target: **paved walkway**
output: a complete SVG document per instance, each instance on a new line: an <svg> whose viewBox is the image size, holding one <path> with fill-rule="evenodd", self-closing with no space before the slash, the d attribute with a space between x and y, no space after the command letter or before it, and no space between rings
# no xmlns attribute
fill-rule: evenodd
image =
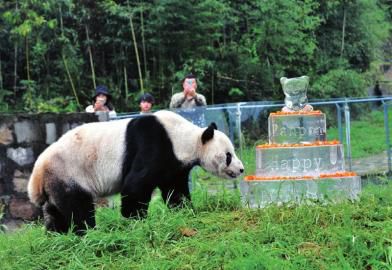
<svg viewBox="0 0 392 270"><path fill-rule="evenodd" d="M352 171L356 172L358 175L363 176L384 173L388 171L388 159L386 151L383 151L385 152L379 154L370 156L365 158L354 159L352 163ZM349 170L349 166L346 161L346 169Z"/></svg>

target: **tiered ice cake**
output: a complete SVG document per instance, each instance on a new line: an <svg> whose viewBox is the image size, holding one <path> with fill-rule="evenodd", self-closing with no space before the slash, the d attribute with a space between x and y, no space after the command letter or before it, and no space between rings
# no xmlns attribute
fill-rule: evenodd
<svg viewBox="0 0 392 270"><path fill-rule="evenodd" d="M285 112L270 113L268 121L269 143L256 147L256 174L252 176L246 176L241 185L241 191L245 202L252 207L262 207L270 203L300 202L314 200L319 200L324 202L333 201L339 201L347 199L353 200L357 198L361 190L361 179L355 173L346 171L345 166L343 146L339 141L326 141L326 120L325 115L319 111L303 111Z"/></svg>

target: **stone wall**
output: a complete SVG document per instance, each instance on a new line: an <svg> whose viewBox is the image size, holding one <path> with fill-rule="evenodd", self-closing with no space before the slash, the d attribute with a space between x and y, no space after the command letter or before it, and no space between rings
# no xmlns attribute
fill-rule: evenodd
<svg viewBox="0 0 392 270"><path fill-rule="evenodd" d="M27 194L27 185L35 160L44 149L59 138L63 134L67 131L83 123L107 120L107 114L103 115L97 115L89 113L79 113L63 114L45 113L43 114L0 114L0 214L4 213L3 217L0 223L12 220L32 220L37 218L40 214L40 210L30 203Z"/></svg>

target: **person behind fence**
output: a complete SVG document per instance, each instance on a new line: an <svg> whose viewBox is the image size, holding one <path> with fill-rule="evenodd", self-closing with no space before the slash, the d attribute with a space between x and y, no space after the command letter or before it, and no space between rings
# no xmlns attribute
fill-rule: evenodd
<svg viewBox="0 0 392 270"><path fill-rule="evenodd" d="M207 105L205 96L196 92L197 86L197 81L196 76L192 74L188 74L183 80L182 84L183 90L182 92L174 94L171 99L170 105L170 109L176 109L177 113L178 113L191 122L196 125L200 127L205 127L206 123L204 113L204 109L203 107Z"/></svg>
<svg viewBox="0 0 392 270"><path fill-rule="evenodd" d="M176 112L185 118L190 121L194 124L200 127L205 127L206 123L204 115L204 110L196 107L207 106L206 99L203 95L196 92L197 87L197 83L196 76L191 73L186 75L182 82L183 92L177 93L172 96L171 101L169 105L170 109L182 109ZM190 172L188 176L188 182L189 190L192 190L192 171L196 171L194 167Z"/></svg>
<svg viewBox="0 0 392 270"><path fill-rule="evenodd" d="M111 102L112 101L112 97L109 93L109 92L108 88L104 85L98 85L95 90L95 94L92 99L92 104L86 107L85 111L93 113L94 112L108 112L110 117L115 117L116 113L113 106Z"/></svg>
<svg viewBox="0 0 392 270"><path fill-rule="evenodd" d="M374 88L373 91L374 96L378 98L382 98L383 97L383 93L380 87L379 81L377 80ZM378 107L382 105L382 101L380 100L375 102L375 106Z"/></svg>
<svg viewBox="0 0 392 270"><path fill-rule="evenodd" d="M148 114L152 112L152 108L155 102L155 101L154 97L150 94L149 93L145 93L139 98L139 102L140 114Z"/></svg>
<svg viewBox="0 0 392 270"><path fill-rule="evenodd" d="M197 87L197 83L196 76L192 74L188 74L184 79L182 84L183 88L183 92L177 93L172 96L171 101L169 107L172 109L178 109L176 108L186 109L193 108L199 106L207 106L206 99L203 95L196 92Z"/></svg>

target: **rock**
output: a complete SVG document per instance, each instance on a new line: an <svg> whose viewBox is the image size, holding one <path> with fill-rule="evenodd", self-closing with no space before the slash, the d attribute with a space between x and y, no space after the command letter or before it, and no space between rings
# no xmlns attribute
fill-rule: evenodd
<svg viewBox="0 0 392 270"><path fill-rule="evenodd" d="M19 165L22 166L29 164L31 164L35 161L34 157L34 153L32 149L30 148L25 148L19 147L17 148L8 148L7 151L7 157L11 159Z"/></svg>
<svg viewBox="0 0 392 270"><path fill-rule="evenodd" d="M56 141L57 137L57 132L55 123L46 123L45 127L46 129L46 144L51 144Z"/></svg>
<svg viewBox="0 0 392 270"><path fill-rule="evenodd" d="M39 214L39 212L38 208L28 201L28 199L18 198L12 198L10 203L9 206L9 212L13 219L14 218L20 218L26 220L32 220L36 219Z"/></svg>
<svg viewBox="0 0 392 270"><path fill-rule="evenodd" d="M15 170L13 181L14 191L17 192L22 193L26 193L27 191L27 189L28 177L18 170Z"/></svg>
<svg viewBox="0 0 392 270"><path fill-rule="evenodd" d="M17 143L23 143L25 142L30 143L38 140L39 136L39 130L37 125L35 125L30 121L22 121L20 122L16 122L14 125L14 131L17 139Z"/></svg>

